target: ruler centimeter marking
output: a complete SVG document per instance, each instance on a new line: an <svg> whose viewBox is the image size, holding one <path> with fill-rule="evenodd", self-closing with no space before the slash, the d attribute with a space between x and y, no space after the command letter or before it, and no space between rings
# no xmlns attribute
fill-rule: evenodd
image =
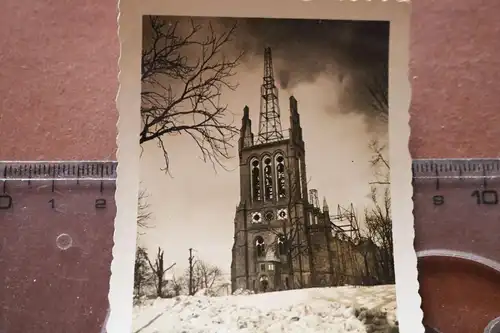
<svg viewBox="0 0 500 333"><path fill-rule="evenodd" d="M499 332L500 312L500 247L498 242L500 231L500 159L427 159L412 161L413 208L415 237L414 244L418 259L420 291L424 313L424 323L442 332L476 332L495 333Z"/></svg>
<svg viewBox="0 0 500 333"><path fill-rule="evenodd" d="M14 161L0 163L0 212L12 211L9 222L19 222L26 231L25 209L32 201L37 213L41 208L40 203L35 202L38 197L30 192L33 183L50 183L50 193L55 191L60 181L66 185L61 191L68 199L69 210L52 221L47 227L55 235L65 227L72 236L87 244L98 244L98 250L91 258L74 254L83 266L75 267L84 272L95 269L95 273L81 273L65 290L66 298L60 302L68 302L62 307L69 307L93 309L86 317L78 314L59 323L60 310L55 309L46 320L48 324L43 333L59 329L68 321L68 331L75 325L87 327L87 331L95 331L97 322L103 329L108 309L105 302L107 298L104 287L109 285L109 268L100 268L95 265L96 261L108 265L111 259L114 208L106 217L91 212L92 208L82 207L82 201L71 201L70 196L80 193L79 188L84 189L84 184L95 184L92 191L103 193L105 183L115 185L117 161ZM412 161L412 181L414 189L415 247L418 254L435 251L469 253L500 262L500 251L496 241L500 226L497 222L500 215L498 207L500 186L500 159L418 159ZM18 312L6 311L5 315L11 322L10 327L29 331L37 326L37 317L33 318L33 323L28 323L31 315L25 316ZM491 309L485 305L476 311L481 314L469 320L479 322L487 318L490 322L498 313L496 304ZM88 296L85 305L72 305L76 296L81 297L89 289L100 289L105 296ZM30 224L32 241L44 242L45 232L35 224ZM82 193L89 203L95 201L95 208L106 208L106 201L90 193ZM39 267L20 273L14 281L24 283L22 277L40 273L44 263L37 260ZM8 287L12 290L10 298L6 298L4 306L10 307L15 299L16 290L21 293L24 287L13 285ZM4 227L6 232L4 237L19 237L16 224L7 223ZM81 227L75 211L79 210L78 215L87 210L93 218ZM74 266L75 258L61 256L57 267ZM30 250L21 245L10 248L10 254L20 255ZM20 200L24 209L11 210L13 197ZM31 308L20 303L30 313L36 313L45 308L44 304ZM17 264L8 261L8 255L3 261L8 267ZM114 194L108 193L108 199L114 202ZM473 223L480 218L482 223ZM46 271L48 280L51 272ZM39 251L36 244L33 251ZM58 212L50 209L46 212ZM41 221L45 221L41 212ZM49 250L45 255L51 255Z"/></svg>
<svg viewBox="0 0 500 333"><path fill-rule="evenodd" d="M30 162L17 161L7 162L0 162L2 189L0 193L0 209L9 209L12 207L13 199L8 193L7 187L9 182L26 182L28 186L35 182L51 182L51 192L56 192L56 183L59 181L70 182L74 182L79 186L82 181L89 182L100 182L99 189L103 194L105 182L116 182L117 161L36 161ZM105 208L106 203L101 199L96 199L95 208Z"/></svg>
<svg viewBox="0 0 500 333"><path fill-rule="evenodd" d="M24 162L20 161L8 162L0 162L0 168L3 172L0 181L27 181L29 182L38 180L39 181L66 180L78 182L82 180L101 181L116 181L116 175L117 161L62 161Z"/></svg>
<svg viewBox="0 0 500 333"><path fill-rule="evenodd" d="M5 281L0 299L0 332L68 332L76 330L83 332L100 332L105 326L109 305L108 300L110 269L112 258L114 220L116 216L115 189L117 161L2 161L0 165L0 268L0 281ZM49 306L46 300L54 297L58 299Z"/></svg>
<svg viewBox="0 0 500 333"><path fill-rule="evenodd" d="M456 192L468 187L475 185L473 190L470 195L477 198L477 204L495 205L499 203L500 196L498 191L490 186L492 184L498 187L500 178L500 159L439 159L435 160L414 160L412 164L413 182L414 188L425 184L434 183L435 193L440 191L443 185L455 187L454 191ZM444 204L444 196L437 193L432 199L435 205L440 205Z"/></svg>
<svg viewBox="0 0 500 333"><path fill-rule="evenodd" d="M500 177L500 159L417 159L412 161L412 167L413 177L416 179L432 179L439 178L444 179L451 178L455 179L480 178L493 178Z"/></svg>
<svg viewBox="0 0 500 333"><path fill-rule="evenodd" d="M0 177L0 181L11 180L21 180L21 181L62 179L79 181L80 180L95 180L116 181L116 175L117 161L5 161L0 163L0 170L3 171ZM415 178L421 179L426 178L479 178L484 177L487 172L494 173L490 177L500 177L500 158L498 159L415 159L412 163L412 170Z"/></svg>
<svg viewBox="0 0 500 333"><path fill-rule="evenodd" d="M115 181L116 175L117 161L25 161L6 161L0 163L0 181L13 180L23 181L42 180L56 180L60 179L78 181L82 180ZM413 177L417 179L454 178L480 178L487 177L491 178L500 177L500 159L414 159L412 165Z"/></svg>
<svg viewBox="0 0 500 333"><path fill-rule="evenodd" d="M0 181L11 180L25 181L40 180L56 180L60 179L77 181L82 180L93 180L116 181L116 175L117 161L5 161L0 163L0 169L2 173L0 177ZM472 178L493 177L500 177L500 158L498 159L415 159L412 163L412 170L415 178L419 179L432 178ZM492 174L487 175L488 172Z"/></svg>
<svg viewBox="0 0 500 333"><path fill-rule="evenodd" d="M7 183L12 182L26 182L30 186L32 182L51 181L51 191L56 192L56 182L61 181L70 182L74 181L78 186L82 181L99 181L101 194L104 190L104 182L116 182L117 161L8 161L0 163L0 180L2 184L2 191L0 195L0 209L7 209L11 207L12 199L7 193ZM500 159L415 159L412 163L413 184L429 181L434 182L436 191L440 190L443 181L451 181L480 180L483 188L487 187L489 181L500 178ZM493 201L497 203L499 195L491 190L485 194L497 198ZM442 199L439 195L434 200L435 204L440 204Z"/></svg>

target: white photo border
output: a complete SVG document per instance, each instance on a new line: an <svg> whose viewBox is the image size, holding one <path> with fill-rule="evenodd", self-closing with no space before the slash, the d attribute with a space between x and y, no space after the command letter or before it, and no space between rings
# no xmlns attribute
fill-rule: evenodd
<svg viewBox="0 0 500 333"><path fill-rule="evenodd" d="M118 147L117 157L118 161L116 196L117 213L115 223L114 243L109 295L110 311L106 326L107 333L119 333L130 332L132 328L133 270L135 257L137 204L139 189L139 159L141 150L139 145L141 89L140 62L142 47L142 15L152 15L220 17L255 17L339 20L390 21L389 68L389 157L391 165L391 186L394 250L396 281L397 313L400 333L424 333L417 267L417 258L414 248L414 219L413 214L411 160L408 145L410 132L409 121L409 110L411 91L408 77L409 55L410 1L404 0L228 0L119 0L118 30L121 47L119 63L119 77L120 85L116 101L119 114L117 143Z"/></svg>

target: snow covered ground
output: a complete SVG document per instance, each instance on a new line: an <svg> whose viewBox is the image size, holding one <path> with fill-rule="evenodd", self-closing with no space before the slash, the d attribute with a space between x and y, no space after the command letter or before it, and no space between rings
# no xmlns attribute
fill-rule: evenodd
<svg viewBox="0 0 500 333"><path fill-rule="evenodd" d="M145 301L142 305L134 307L133 333L299 333L318 332L341 333L347 332L366 333L393 333L399 331L395 327L396 316L395 312L396 306L395 288L392 284L386 286L364 287L345 286L341 287L305 289L250 295L236 295L219 297L197 296L181 296L169 299L160 299Z"/></svg>

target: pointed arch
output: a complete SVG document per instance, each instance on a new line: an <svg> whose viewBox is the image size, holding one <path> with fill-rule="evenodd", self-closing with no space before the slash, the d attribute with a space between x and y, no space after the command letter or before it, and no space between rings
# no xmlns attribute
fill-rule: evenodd
<svg viewBox="0 0 500 333"><path fill-rule="evenodd" d="M250 160L250 172L251 196L253 201L260 201L262 197L261 184L260 164L259 159L255 157Z"/></svg>
<svg viewBox="0 0 500 333"><path fill-rule="evenodd" d="M264 155L262 159L263 176L264 194L264 200L266 201L270 201L272 200L274 196L273 185L273 179L272 160L270 156L268 155Z"/></svg>
<svg viewBox="0 0 500 333"><path fill-rule="evenodd" d="M275 179L277 191L276 189L277 196L278 200L286 197L286 184L285 175L286 177L285 170L285 159L282 153L277 153L275 156L275 175L276 181Z"/></svg>
<svg viewBox="0 0 500 333"><path fill-rule="evenodd" d="M265 242L262 236L256 236L254 242L254 244L257 258L258 257L264 257L265 255Z"/></svg>

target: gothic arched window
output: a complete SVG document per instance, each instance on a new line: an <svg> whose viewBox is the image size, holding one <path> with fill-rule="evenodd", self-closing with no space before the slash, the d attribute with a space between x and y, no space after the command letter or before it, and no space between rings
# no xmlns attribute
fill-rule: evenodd
<svg viewBox="0 0 500 333"><path fill-rule="evenodd" d="M257 257L264 257L265 255L265 245L264 240L261 236L257 236L255 239L255 245L256 253Z"/></svg>
<svg viewBox="0 0 500 333"><path fill-rule="evenodd" d="M269 201L273 199L273 186L272 165L272 161L270 157L269 156L265 156L262 161L263 161L263 165L264 187L264 200Z"/></svg>
<svg viewBox="0 0 500 333"><path fill-rule="evenodd" d="M254 158L251 161L250 165L251 171L251 185L252 199L256 201L257 201L261 200L261 191L260 170L260 164L258 159Z"/></svg>
<svg viewBox="0 0 500 333"><path fill-rule="evenodd" d="M277 240L278 250L278 254L281 256L286 254L286 238L282 235L278 235Z"/></svg>
<svg viewBox="0 0 500 333"><path fill-rule="evenodd" d="M277 191L277 195L279 199L283 198L286 196L285 175L285 160L282 154L277 154L275 158L276 175Z"/></svg>

